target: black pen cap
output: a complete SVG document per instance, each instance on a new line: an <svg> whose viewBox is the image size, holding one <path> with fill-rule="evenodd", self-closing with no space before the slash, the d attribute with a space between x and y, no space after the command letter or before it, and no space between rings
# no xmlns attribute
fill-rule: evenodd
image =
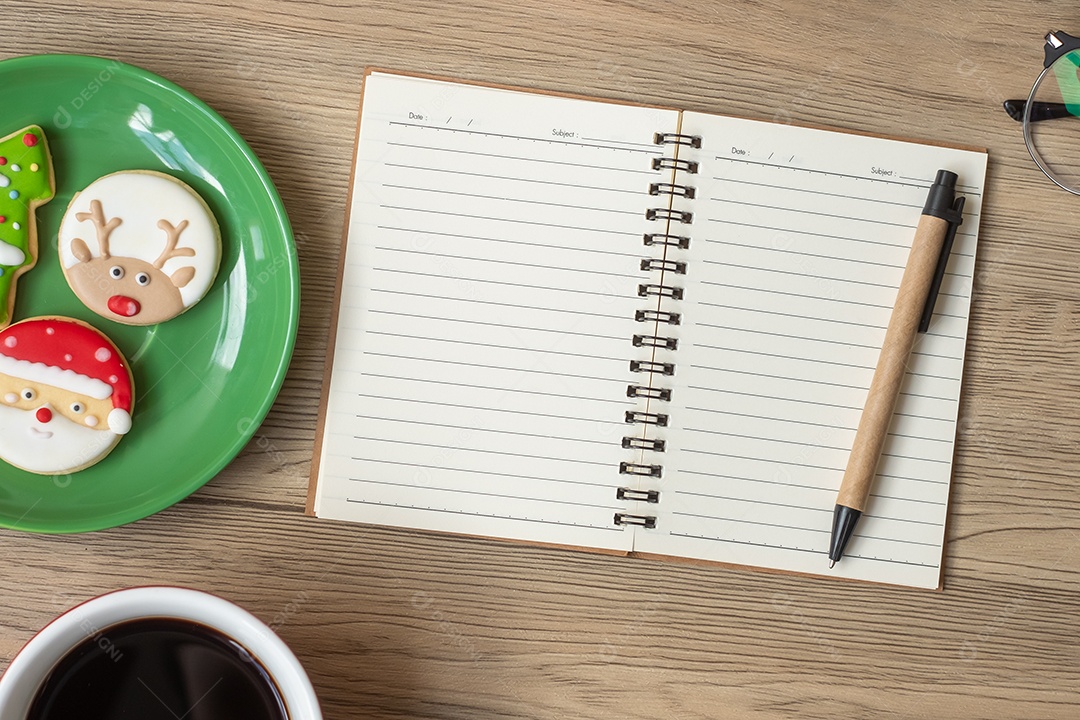
<svg viewBox="0 0 1080 720"><path fill-rule="evenodd" d="M929 191L922 215L928 215L951 220L953 214L952 209L955 193L955 189L958 177L955 173L943 169L938 171L936 178Z"/></svg>

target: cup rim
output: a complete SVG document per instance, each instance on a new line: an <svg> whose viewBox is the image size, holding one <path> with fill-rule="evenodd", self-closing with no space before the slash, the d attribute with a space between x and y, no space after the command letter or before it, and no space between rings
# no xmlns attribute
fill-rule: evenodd
<svg viewBox="0 0 1080 720"><path fill-rule="evenodd" d="M272 629L248 611L220 596L200 590L170 585L144 585L110 591L83 601L64 611L36 632L14 656L6 671L0 677L0 720L23 720L43 680L70 650L86 639L124 621L148 618L175 618L199 623L215 630L236 641L261 663L273 679L285 704L289 720L323 720L313 686L298 659Z"/></svg>

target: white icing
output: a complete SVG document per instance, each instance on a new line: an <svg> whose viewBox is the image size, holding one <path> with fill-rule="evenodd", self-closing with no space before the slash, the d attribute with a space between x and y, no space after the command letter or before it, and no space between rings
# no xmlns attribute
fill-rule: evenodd
<svg viewBox="0 0 1080 720"><path fill-rule="evenodd" d="M20 397L14 393L7 393L4 397L5 402L12 404L16 403Z"/></svg>
<svg viewBox="0 0 1080 720"><path fill-rule="evenodd" d="M59 474L69 472L90 464L105 455L117 441L118 435L106 429L97 430L85 427L68 419L56 412L48 423L39 423L35 416L38 408L26 410L0 405L0 457L11 464L29 471L44 474Z"/></svg>
<svg viewBox="0 0 1080 720"><path fill-rule="evenodd" d="M163 219L176 226L186 219L189 224L179 237L177 248L193 248L197 253L191 257L173 257L166 261L161 270L168 276L185 267L195 267L195 277L179 291L185 307L189 307L204 296L212 284L220 263L221 251L218 225L209 209L194 191L170 176L148 171L123 171L99 178L75 196L65 213L59 233L59 248L62 265L69 269L79 262L71 250L72 240L81 238L94 257L101 256L93 221L78 221L76 214L90 212L90 204L95 199L100 201L107 221L119 217L123 222L109 235L110 255L114 257L136 257L152 264L165 248L166 232L158 227L158 222Z"/></svg>
<svg viewBox="0 0 1080 720"><path fill-rule="evenodd" d="M6 188L10 185L11 181L6 175L0 174L0 188Z"/></svg>
<svg viewBox="0 0 1080 720"><path fill-rule="evenodd" d="M21 265L25 260L25 254L21 249L0 239L0 265L14 266Z"/></svg>
<svg viewBox="0 0 1080 720"><path fill-rule="evenodd" d="M0 354L0 373L14 377L67 390L76 394L98 399L108 399L112 394L113 388L104 381L54 366L50 366L43 363L19 360Z"/></svg>
<svg viewBox="0 0 1080 720"><path fill-rule="evenodd" d="M92 416L87 416L84 420L84 422L87 426L92 428L97 426L99 422L98 417L90 415Z"/></svg>
<svg viewBox="0 0 1080 720"><path fill-rule="evenodd" d="M132 424L130 413L118 408L114 408L109 414L107 418L109 428L114 434L123 435L130 431Z"/></svg>

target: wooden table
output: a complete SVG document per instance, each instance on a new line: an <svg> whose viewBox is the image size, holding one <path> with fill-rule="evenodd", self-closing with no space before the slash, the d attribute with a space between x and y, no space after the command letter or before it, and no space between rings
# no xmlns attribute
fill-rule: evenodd
<svg viewBox="0 0 1080 720"><path fill-rule="evenodd" d="M308 669L328 718L619 718L903 716L935 718L1076 717L1080 712L1080 543L1077 433L1080 428L1080 312L1076 230L1080 199L1054 188L1027 156L1019 126L1000 110L1002 99L1026 95L1042 61L1041 36L1051 28L1080 31L1045 3L1008 3L983 12L972 3L738 2L546 1L527 10L496 2L367 2L102 0L78 9L64 2L6 1L0 57L49 52L96 54L136 64L180 83L222 113L258 152L282 194L296 231L303 285L302 324L291 369L276 405L248 448L209 485L169 510L123 528L65 538L2 532L0 669L37 629L77 601L114 588L147 583L175 583L220 593L272 624ZM366 65L982 146L991 150L946 554L945 591L937 593L597 555L316 520L303 516L362 69Z"/></svg>

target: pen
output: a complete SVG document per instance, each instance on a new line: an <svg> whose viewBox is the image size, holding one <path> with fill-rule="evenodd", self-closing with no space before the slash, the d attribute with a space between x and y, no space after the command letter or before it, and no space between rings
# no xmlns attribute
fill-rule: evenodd
<svg viewBox="0 0 1080 720"><path fill-rule="evenodd" d="M955 233L961 221L965 197L954 198L957 174L940 169L929 192L914 238L880 354L837 498L829 547L830 569L841 558L867 502L878 462L891 420L916 334L927 330Z"/></svg>

